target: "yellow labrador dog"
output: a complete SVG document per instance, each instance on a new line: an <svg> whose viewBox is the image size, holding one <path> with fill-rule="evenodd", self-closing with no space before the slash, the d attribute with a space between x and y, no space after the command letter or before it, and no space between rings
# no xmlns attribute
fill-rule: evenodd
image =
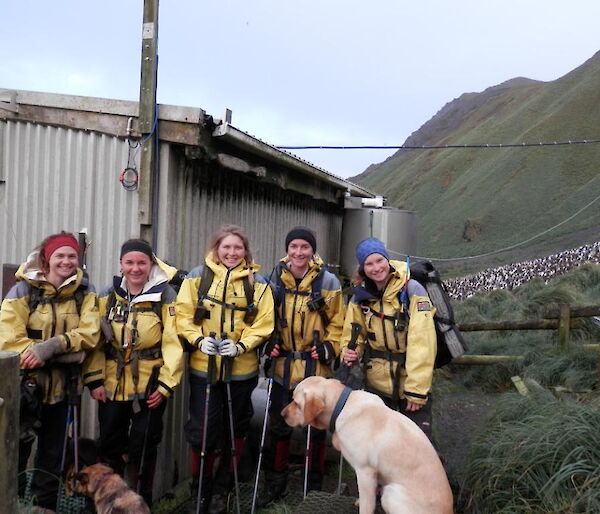
<svg viewBox="0 0 600 514"><path fill-rule="evenodd" d="M453 514L453 496L443 467L435 450L428 439L418 426L405 416L387 407L378 396L364 391L350 391L338 380L319 377L309 377L301 382L295 389L292 402L283 409L282 414L287 424L293 427L310 425L318 429L329 429L333 432L332 443L353 467L356 473L359 492L359 514L369 514L374 512L376 505L376 494L378 483L382 486L381 504L385 512L397 514Z"/></svg>

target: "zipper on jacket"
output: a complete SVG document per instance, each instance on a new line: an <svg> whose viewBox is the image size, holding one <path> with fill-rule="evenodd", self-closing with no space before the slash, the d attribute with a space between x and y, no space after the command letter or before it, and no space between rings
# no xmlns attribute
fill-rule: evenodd
<svg viewBox="0 0 600 514"><path fill-rule="evenodd" d="M290 330L292 346L293 351L297 351L296 343L295 338L295 325L296 307L298 295L297 293L298 291L298 284L296 284L296 289L294 295L294 300L293 304L292 311L291 330Z"/></svg>
<svg viewBox="0 0 600 514"><path fill-rule="evenodd" d="M223 304L221 306L221 319L219 335L224 332L225 319L226 307L225 309L226 299L228 279L229 275L232 270L228 269L225 276L224 283L222 299Z"/></svg>
<svg viewBox="0 0 600 514"><path fill-rule="evenodd" d="M56 333L57 317L55 304L54 302L50 302L52 315L52 327L50 337L54 337Z"/></svg>
<svg viewBox="0 0 600 514"><path fill-rule="evenodd" d="M388 344L388 340L385 321L386 321L385 317L382 317L381 320L382 324L382 328L384 339L384 345L387 351L391 351ZM384 314L384 310L383 299L381 299L380 302L381 309L382 315Z"/></svg>

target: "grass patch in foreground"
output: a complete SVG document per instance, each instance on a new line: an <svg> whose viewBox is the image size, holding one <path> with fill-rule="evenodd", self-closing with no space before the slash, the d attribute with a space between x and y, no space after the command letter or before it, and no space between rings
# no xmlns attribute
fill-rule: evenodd
<svg viewBox="0 0 600 514"><path fill-rule="evenodd" d="M473 444L468 458L463 487L471 496L470 502L475 511L501 513L548 513L600 512L600 446L596 443L600 430L600 412L595 406L542 398L535 395L524 397L510 393L498 402L494 414L487 423L486 428Z"/></svg>

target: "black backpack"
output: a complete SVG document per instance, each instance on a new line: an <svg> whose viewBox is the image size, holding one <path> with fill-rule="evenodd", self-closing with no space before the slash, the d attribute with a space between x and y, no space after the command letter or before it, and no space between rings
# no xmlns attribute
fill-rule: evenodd
<svg viewBox="0 0 600 514"><path fill-rule="evenodd" d="M418 282L425 288L432 303L436 310L434 321L437 339L437 352L435 364L435 369L445 366L455 358L465 353L468 349L463 337L455 322L453 309L451 305L449 296L438 272L429 261L418 261L410 264L410 277ZM405 306L405 309L408 313L407 296L403 292L407 286L401 289L400 297Z"/></svg>

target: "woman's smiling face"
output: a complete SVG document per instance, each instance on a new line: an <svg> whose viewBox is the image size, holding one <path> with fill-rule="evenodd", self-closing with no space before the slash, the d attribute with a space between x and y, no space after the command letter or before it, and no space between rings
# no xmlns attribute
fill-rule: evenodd
<svg viewBox="0 0 600 514"><path fill-rule="evenodd" d="M390 265L388 260L382 255L378 253L373 253L366 258L363 265L363 269L365 276L372 280L380 290L385 284L389 278L390 270Z"/></svg>
<svg viewBox="0 0 600 514"><path fill-rule="evenodd" d="M137 291L142 289L148 279L153 263L152 259L145 253L137 251L130 251L121 257L121 271L127 282L127 285Z"/></svg>
<svg viewBox="0 0 600 514"><path fill-rule="evenodd" d="M246 250L244 243L241 238L236 235L230 234L222 239L217 249L217 257L220 262L229 269L233 268L239 264L244 259Z"/></svg>

